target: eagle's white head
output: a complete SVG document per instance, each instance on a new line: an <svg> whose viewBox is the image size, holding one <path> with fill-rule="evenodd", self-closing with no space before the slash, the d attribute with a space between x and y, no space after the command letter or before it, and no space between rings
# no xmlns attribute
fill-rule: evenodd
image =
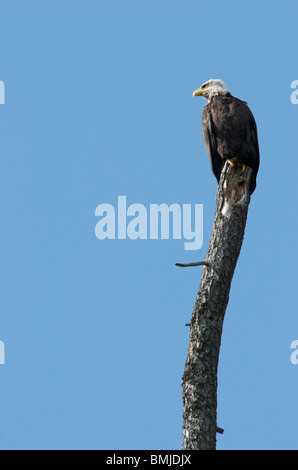
<svg viewBox="0 0 298 470"><path fill-rule="evenodd" d="M194 91L193 95L194 97L198 96L202 96L203 97L209 101L214 96L222 95L224 96L228 94L230 94L225 84L222 80L218 79L211 79L209 80L203 84L201 86L198 90Z"/></svg>

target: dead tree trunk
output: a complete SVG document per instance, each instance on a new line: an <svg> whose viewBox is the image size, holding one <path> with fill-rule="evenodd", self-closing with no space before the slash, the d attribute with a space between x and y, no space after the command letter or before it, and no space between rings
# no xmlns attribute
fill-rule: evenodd
<svg viewBox="0 0 298 470"><path fill-rule="evenodd" d="M216 208L215 217L199 290L193 311L190 327L190 335L188 351L182 383L183 391L183 450L216 450L217 414L217 372L223 324L226 308L228 304L230 288L234 272L240 252L245 230L248 208L250 200L249 189L251 170L247 167L243 173L241 168L232 167L226 163L221 175L216 201Z"/></svg>

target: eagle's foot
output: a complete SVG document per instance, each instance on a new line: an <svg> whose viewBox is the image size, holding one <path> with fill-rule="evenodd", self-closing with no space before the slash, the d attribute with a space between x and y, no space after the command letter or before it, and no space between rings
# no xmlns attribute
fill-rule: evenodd
<svg viewBox="0 0 298 470"><path fill-rule="evenodd" d="M247 165L243 164L238 165L242 167L242 173L244 173L246 169L247 168L248 168L252 170L252 168Z"/></svg>
<svg viewBox="0 0 298 470"><path fill-rule="evenodd" d="M239 164L238 161L237 157L233 157L233 158L227 160L228 164L233 167L234 167L236 163L237 165Z"/></svg>
<svg viewBox="0 0 298 470"><path fill-rule="evenodd" d="M246 165L238 161L237 157L233 157L233 158L227 160L228 164L233 167L238 166L236 167L241 167L243 173L245 172L246 168L251 168Z"/></svg>

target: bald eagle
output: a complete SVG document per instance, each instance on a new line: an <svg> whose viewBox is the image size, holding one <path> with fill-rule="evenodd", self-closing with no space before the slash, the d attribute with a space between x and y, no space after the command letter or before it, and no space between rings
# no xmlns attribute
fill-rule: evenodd
<svg viewBox="0 0 298 470"><path fill-rule="evenodd" d="M203 138L213 173L219 182L222 169L226 160L232 166L250 167L252 170L250 186L250 194L253 193L256 187L256 178L259 166L259 151L257 127L253 115L246 102L240 100L232 96L221 79L211 79L206 82L197 90L193 94L194 97L201 96L207 99L207 104L203 110L202 121L202 126Z"/></svg>

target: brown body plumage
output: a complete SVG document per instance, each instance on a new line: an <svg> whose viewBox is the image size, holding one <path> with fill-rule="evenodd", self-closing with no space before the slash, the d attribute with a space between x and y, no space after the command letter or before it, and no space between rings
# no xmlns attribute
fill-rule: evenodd
<svg viewBox="0 0 298 470"><path fill-rule="evenodd" d="M202 120L202 127L203 137L212 170L218 181L225 161L234 159L234 161L241 165L245 165L251 168L252 172L250 188L250 194L254 192L256 185L256 178L259 166L259 150L257 128L255 120L246 102L240 100L232 96L223 83L219 80L210 80L194 93L194 96L203 96L209 100L203 111Z"/></svg>

